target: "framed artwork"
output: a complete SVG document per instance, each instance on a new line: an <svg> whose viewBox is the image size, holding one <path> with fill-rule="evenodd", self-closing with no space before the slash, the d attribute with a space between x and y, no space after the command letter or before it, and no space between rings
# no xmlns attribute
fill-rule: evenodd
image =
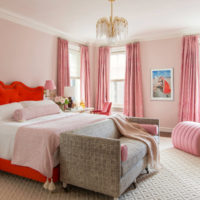
<svg viewBox="0 0 200 200"><path fill-rule="evenodd" d="M151 99L154 100L173 100L173 68L169 68L167 69L152 69L151 72Z"/></svg>

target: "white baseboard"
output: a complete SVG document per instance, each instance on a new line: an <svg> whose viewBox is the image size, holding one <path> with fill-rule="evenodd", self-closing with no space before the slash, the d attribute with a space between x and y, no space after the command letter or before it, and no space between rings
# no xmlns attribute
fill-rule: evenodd
<svg viewBox="0 0 200 200"><path fill-rule="evenodd" d="M160 127L160 132L167 132L171 133L173 129L173 128L164 127Z"/></svg>

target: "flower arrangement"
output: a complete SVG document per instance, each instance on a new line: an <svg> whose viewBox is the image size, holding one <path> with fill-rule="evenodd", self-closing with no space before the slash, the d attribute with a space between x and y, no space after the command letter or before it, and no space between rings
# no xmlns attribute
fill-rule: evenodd
<svg viewBox="0 0 200 200"><path fill-rule="evenodd" d="M56 96L54 100L56 104L57 103L63 111L65 110L69 102L69 100L70 99L66 98L60 96Z"/></svg>

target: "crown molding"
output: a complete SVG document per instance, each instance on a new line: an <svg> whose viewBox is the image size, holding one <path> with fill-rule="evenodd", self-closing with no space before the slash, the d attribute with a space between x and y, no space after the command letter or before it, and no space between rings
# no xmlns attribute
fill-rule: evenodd
<svg viewBox="0 0 200 200"><path fill-rule="evenodd" d="M93 40L95 39L86 41L75 38L69 34L65 32L47 25L34 20L26 17L7 10L0 8L0 18L19 24L39 31L52 35L66 39L70 42L96 47L103 46L109 46L114 47L123 46L127 44L128 43L130 43L138 41L147 41L160 40L173 38L182 37L183 35L198 34L200 33L200 27L198 28L182 28L169 31L165 31L153 33L141 34L131 36L126 40L120 42L110 43L101 41Z"/></svg>
<svg viewBox="0 0 200 200"><path fill-rule="evenodd" d="M42 32L59 37L66 39L70 42L72 42L86 45L86 41L78 40L65 32L64 32L60 30L47 25L34 20L21 15L15 13L4 9L0 8L0 18L25 26Z"/></svg>
<svg viewBox="0 0 200 200"><path fill-rule="evenodd" d="M126 40L119 42L112 43L100 41L92 40L88 41L88 44L99 47L100 46L107 46L116 47L123 46L129 43L140 41L140 42L147 41L162 40L175 38L179 38L184 36L185 35L190 35L195 34L200 35L200 28L182 28L178 29L169 31L153 33L149 34L144 34L132 36L130 37Z"/></svg>

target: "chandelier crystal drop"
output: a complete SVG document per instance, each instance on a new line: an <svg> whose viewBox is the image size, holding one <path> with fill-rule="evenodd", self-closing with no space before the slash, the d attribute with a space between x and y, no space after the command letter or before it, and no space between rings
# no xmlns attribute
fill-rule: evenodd
<svg viewBox="0 0 200 200"><path fill-rule="evenodd" d="M107 0L111 2L111 14L110 19L109 19L105 17L101 18L97 21L96 28L96 36L98 40L119 41L125 39L127 39L126 38L128 34L128 22L125 18L121 17L117 17L117 16L113 18L113 2L116 0Z"/></svg>

